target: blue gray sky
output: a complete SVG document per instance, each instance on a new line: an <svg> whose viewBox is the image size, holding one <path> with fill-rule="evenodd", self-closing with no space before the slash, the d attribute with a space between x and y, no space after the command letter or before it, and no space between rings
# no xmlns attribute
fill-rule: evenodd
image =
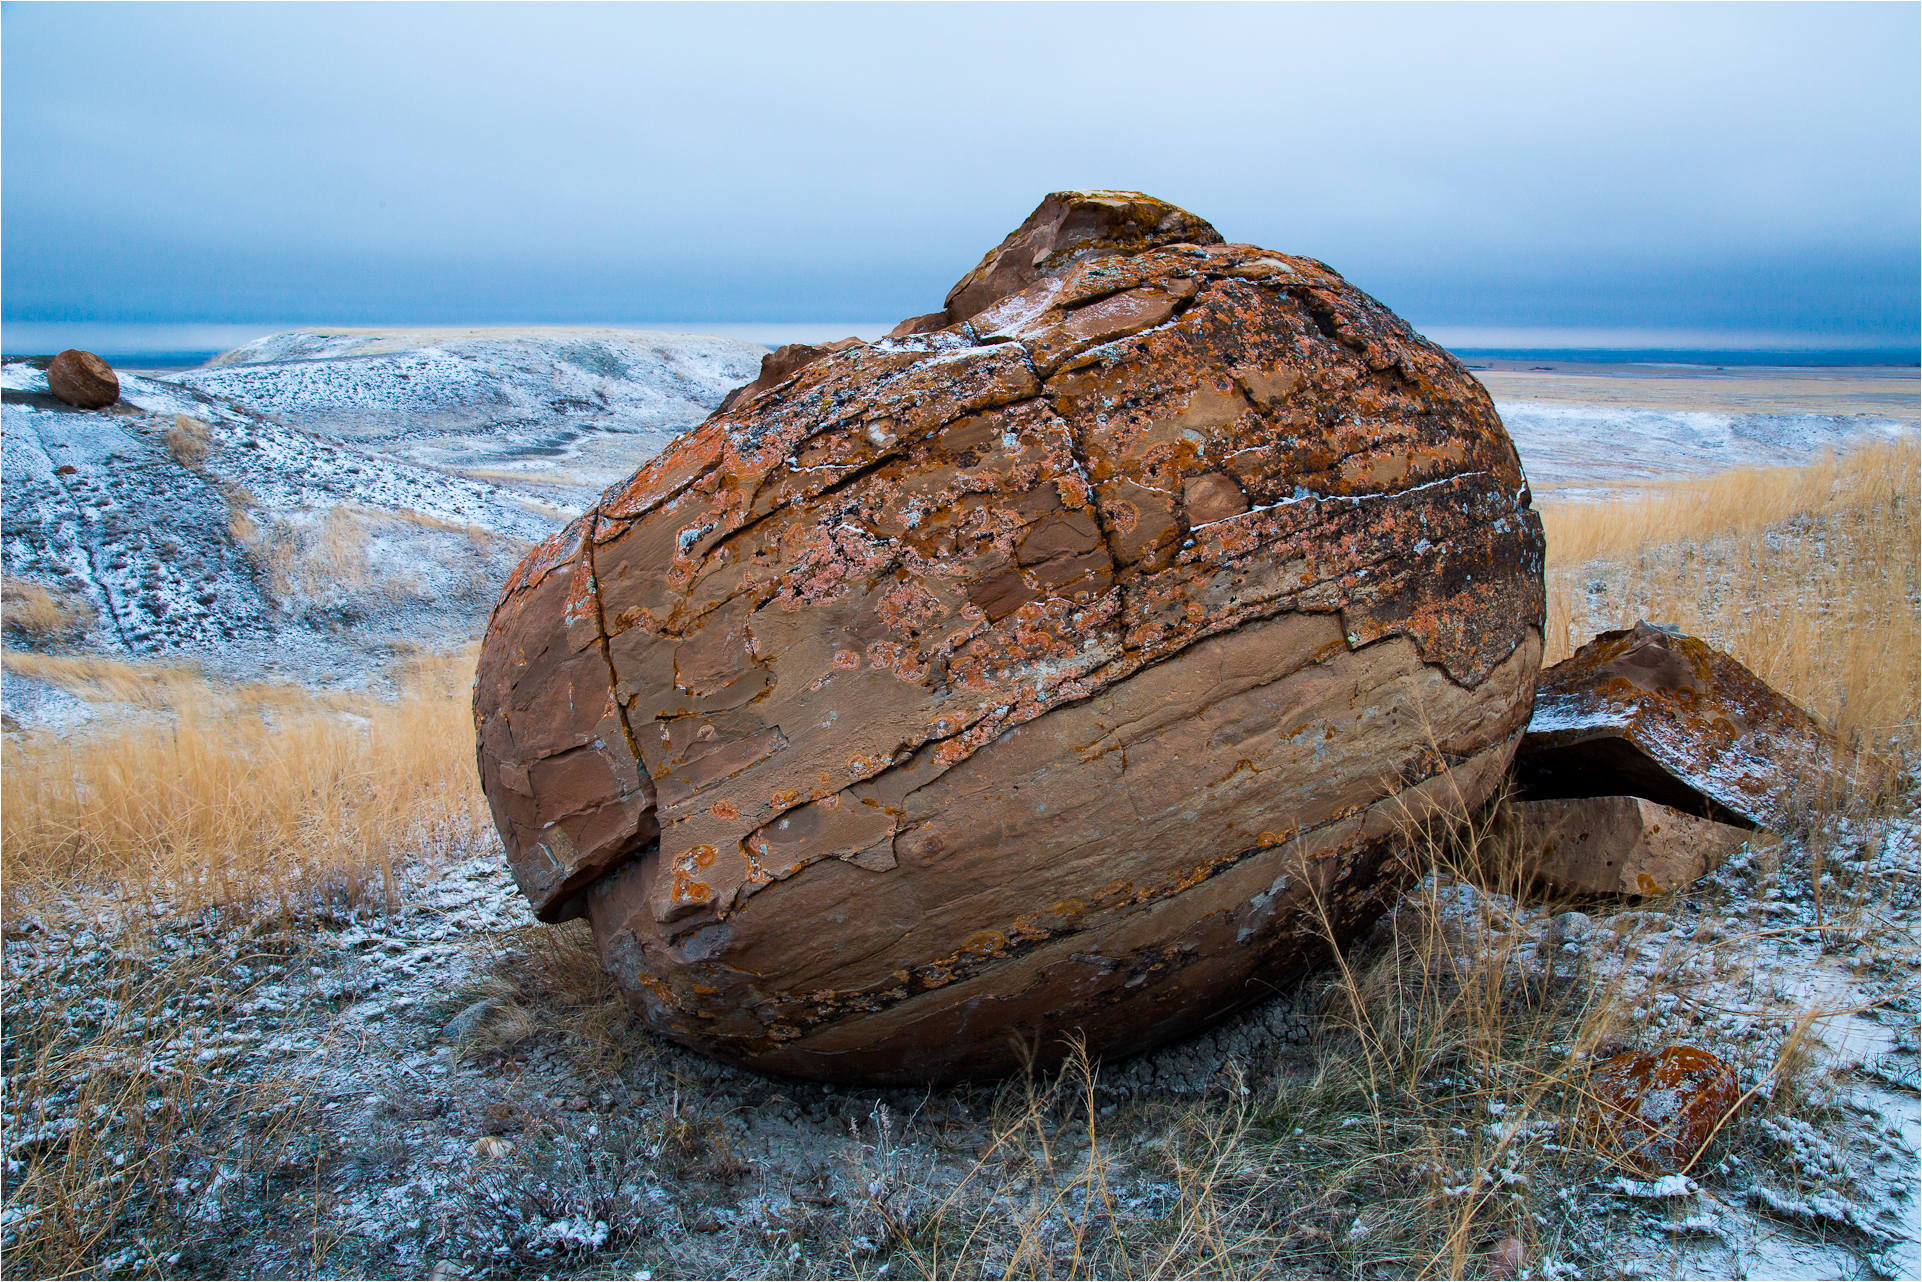
<svg viewBox="0 0 1922 1282"><path fill-rule="evenodd" d="M1587 327L1795 334L1815 342L1916 342L1922 33L1916 5L873 5L15 4L0 6L0 298L7 321L457 323L886 320L938 307L946 287L1054 188L1140 188L1192 209L1233 239L1323 259L1422 327Z"/></svg>

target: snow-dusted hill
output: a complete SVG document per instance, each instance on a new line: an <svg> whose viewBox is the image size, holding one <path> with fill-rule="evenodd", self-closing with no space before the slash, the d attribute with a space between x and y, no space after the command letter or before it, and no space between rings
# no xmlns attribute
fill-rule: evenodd
<svg viewBox="0 0 1922 1282"><path fill-rule="evenodd" d="M123 402L104 413L75 411L48 395L41 360L6 363L0 545L11 607L44 590L64 619L54 632L17 627L32 611L11 611L6 644L129 656L190 656L213 673L357 680L396 648L450 649L472 639L519 552L634 470L758 370L763 348L728 338L635 331L556 329L298 330L256 340L197 369L152 377L122 373ZM1913 417L1824 412L1836 379L1805 377L1787 402L1774 382L1752 397L1722 380L1659 376L1601 379L1564 389L1533 374L1490 374L1530 479L1570 496L1632 480L1810 459L1823 448L1914 431ZM19 708L19 681L5 696L10 712Z"/></svg>
<svg viewBox="0 0 1922 1282"><path fill-rule="evenodd" d="M482 329L434 330L312 330L275 334L224 354L202 368L170 376L183 385L292 426L358 442L414 463L507 481L581 507L608 485L628 475L681 431L704 418L727 392L757 375L763 347L721 337L598 329Z"/></svg>
<svg viewBox="0 0 1922 1282"><path fill-rule="evenodd" d="M1609 483L1676 479L1738 468L1803 465L1829 450L1843 451L1867 442L1896 440L1915 431L1915 422L1868 414L1738 412L1499 400L1496 406L1515 444L1531 481L1538 487L1575 486L1607 493Z"/></svg>
<svg viewBox="0 0 1922 1282"><path fill-rule="evenodd" d="M265 338L200 369L163 377L121 373L122 402L103 412L76 411L49 395L42 360L9 361L0 371L5 407L0 417L0 549L9 591L8 645L129 657L188 657L213 674L357 680L393 651L453 649L478 635L498 587L526 547L582 508L757 372L762 348L717 337L581 331L301 332ZM52 602L63 622L34 630L28 599ZM31 686L11 673L5 702L17 717Z"/></svg>

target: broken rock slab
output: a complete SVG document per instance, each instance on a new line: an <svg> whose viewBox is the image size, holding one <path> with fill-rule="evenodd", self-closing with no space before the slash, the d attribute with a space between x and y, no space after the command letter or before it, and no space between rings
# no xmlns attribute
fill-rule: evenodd
<svg viewBox="0 0 1922 1282"><path fill-rule="evenodd" d="M1632 629L1601 633L1569 658L1541 673L1531 722L1517 757L1516 776L1523 797L1530 800L1632 796L1723 823L1778 829L1791 827L1815 806L1881 787L1885 768L1873 758L1850 749L1797 704L1763 682L1738 661L1699 639L1640 622Z"/></svg>
<svg viewBox="0 0 1922 1282"><path fill-rule="evenodd" d="M1568 894L1649 896L1681 889L1715 869L1752 834L1750 829L1705 819L1638 797L1599 797L1517 801L1510 808L1527 871L1552 888Z"/></svg>
<svg viewBox="0 0 1922 1282"><path fill-rule="evenodd" d="M1138 193L1058 192L967 276L921 333L790 354L526 559L507 584L484 640L474 694L481 778L518 883L543 920L588 916L604 963L650 1026L684 1044L766 1071L834 1080L906 1083L992 1076L1056 1061L1078 1035L1095 1056L1125 1055L1194 1029L1291 981L1372 920L1413 876L1394 856L1402 830L1483 802L1503 779L1527 717L1542 643L1542 534L1516 454L1484 389L1452 358L1320 263L1224 241L1195 215Z"/></svg>

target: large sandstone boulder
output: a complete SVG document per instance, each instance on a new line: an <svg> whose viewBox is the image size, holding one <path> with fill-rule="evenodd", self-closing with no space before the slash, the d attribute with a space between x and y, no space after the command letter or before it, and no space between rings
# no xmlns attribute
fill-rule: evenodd
<svg viewBox="0 0 1922 1282"><path fill-rule="evenodd" d="M67 349L57 354L50 362L47 371L49 390L62 401L79 408L96 409L112 406L119 398L120 390L118 377L106 362L93 353L77 349Z"/></svg>
<svg viewBox="0 0 1922 1282"><path fill-rule="evenodd" d="M1372 919L1407 878L1392 856L1399 830L1480 803L1501 782L1527 717L1540 653L1542 535L1516 455L1483 388L1456 362L1321 263L1228 243L1195 216L1136 193L1059 193L957 286L946 324L797 361L690 432L526 559L507 585L483 645L475 697L481 776L518 882L544 920L587 914L607 967L651 1025L678 1041L763 1070L834 1079L908 1083L994 1074L1055 1058L1078 1032L1095 1054L1127 1054L1191 1029L1287 983Z"/></svg>
<svg viewBox="0 0 1922 1282"><path fill-rule="evenodd" d="M1882 786L1887 768L1869 754L1855 752L1795 703L1759 679L1742 664L1702 640L1643 622L1631 629L1601 633L1573 655L1542 673L1532 720L1517 761L1517 777L1525 796L1533 799L1633 795L1697 816L1746 827L1791 828L1815 807Z"/></svg>

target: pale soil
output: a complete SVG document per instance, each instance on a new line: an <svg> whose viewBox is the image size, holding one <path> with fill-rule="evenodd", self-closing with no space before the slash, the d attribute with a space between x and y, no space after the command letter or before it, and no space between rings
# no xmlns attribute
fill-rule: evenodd
<svg viewBox="0 0 1922 1282"><path fill-rule="evenodd" d="M1917 369L1880 367L1784 369L1577 365L1573 363L1539 362L1548 369L1532 368L1527 362L1470 360L1466 362L1498 402L1529 401L1731 413L1805 413L1827 415L1867 415L1916 422L1921 394Z"/></svg>

